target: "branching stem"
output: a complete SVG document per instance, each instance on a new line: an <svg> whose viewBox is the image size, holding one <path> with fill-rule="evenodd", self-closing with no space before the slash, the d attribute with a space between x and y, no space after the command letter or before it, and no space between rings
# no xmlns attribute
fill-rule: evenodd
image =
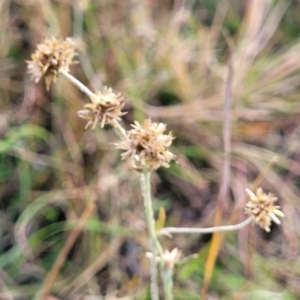
<svg viewBox="0 0 300 300"><path fill-rule="evenodd" d="M253 221L253 217L251 216L244 221L240 223L233 225L218 226L214 227L204 228L193 228L173 227L167 227L162 229L157 233L160 235L166 234L165 235L177 233L195 233L193 234L209 233L225 231L235 231L243 228L250 224Z"/></svg>

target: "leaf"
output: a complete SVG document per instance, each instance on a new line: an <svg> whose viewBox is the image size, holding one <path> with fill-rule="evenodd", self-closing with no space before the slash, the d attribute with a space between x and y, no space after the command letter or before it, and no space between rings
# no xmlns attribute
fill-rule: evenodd
<svg viewBox="0 0 300 300"><path fill-rule="evenodd" d="M27 138L33 138L33 137L37 138L42 139L45 141L47 141L49 137L49 133L44 128L34 125L33 125L27 124L29 125L25 125L18 127L13 128L9 130L4 139L0 140L0 153L4 153L13 149L16 144L21 140Z"/></svg>
<svg viewBox="0 0 300 300"><path fill-rule="evenodd" d="M156 232L157 232L163 228L165 224L166 217L166 213L164 207L160 207L158 217L156 224Z"/></svg>
<svg viewBox="0 0 300 300"><path fill-rule="evenodd" d="M215 232L212 237L212 239L204 271L204 277L202 290L201 295L201 299L206 299L208 289L211 279L217 257L224 238L224 233L219 232ZM215 226L218 226L221 222L222 214L222 210L220 206L219 205L216 212L215 221Z"/></svg>

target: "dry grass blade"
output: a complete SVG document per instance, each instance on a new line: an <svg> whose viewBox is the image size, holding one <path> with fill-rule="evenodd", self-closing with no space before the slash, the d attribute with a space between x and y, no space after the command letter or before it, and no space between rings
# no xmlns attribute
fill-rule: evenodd
<svg viewBox="0 0 300 300"><path fill-rule="evenodd" d="M64 287L61 291L62 294L66 295L67 294L69 298L70 297L79 290L102 268L104 267L107 262L108 259L111 259L115 257L119 249L119 248L123 241L119 238L117 238L109 245L104 249L103 249L101 254L85 269L83 271L80 275L71 282Z"/></svg>
<svg viewBox="0 0 300 300"><path fill-rule="evenodd" d="M80 217L76 226L71 232L67 239L65 244L63 248L59 254L56 260L48 274L45 279L40 294L42 299L48 295L61 267L65 260L68 253L74 244L75 240L76 240L80 233L80 232L85 225L86 223L93 213L95 208L95 204L94 201L89 201L85 209Z"/></svg>

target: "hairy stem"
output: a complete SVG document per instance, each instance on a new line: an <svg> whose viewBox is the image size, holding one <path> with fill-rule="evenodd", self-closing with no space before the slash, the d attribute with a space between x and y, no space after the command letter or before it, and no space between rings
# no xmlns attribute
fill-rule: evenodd
<svg viewBox="0 0 300 300"><path fill-rule="evenodd" d="M63 71L60 72L71 82L76 86L84 93L90 98L95 94L83 84L77 79L69 73L63 70Z"/></svg>
<svg viewBox="0 0 300 300"><path fill-rule="evenodd" d="M127 136L126 131L117 120L114 119L111 125L114 127L115 132L121 140L123 139L127 139Z"/></svg>
<svg viewBox="0 0 300 300"><path fill-rule="evenodd" d="M164 271L163 269L161 273L162 275L164 289L165 299L168 300L173 300L173 295L172 291L173 287L173 270L166 267L165 266Z"/></svg>
<svg viewBox="0 0 300 300"><path fill-rule="evenodd" d="M151 299L154 300L159 299L158 285L157 272L157 253L162 259L163 255L163 250L157 238L155 227L155 222L151 194L151 183L150 179L151 177L151 173L149 170L145 170L145 171L141 173L140 184L141 182L141 188L144 200L144 205L145 211L148 230L150 241L150 248L152 254L150 258L151 262ZM163 261L160 262L163 264Z"/></svg>

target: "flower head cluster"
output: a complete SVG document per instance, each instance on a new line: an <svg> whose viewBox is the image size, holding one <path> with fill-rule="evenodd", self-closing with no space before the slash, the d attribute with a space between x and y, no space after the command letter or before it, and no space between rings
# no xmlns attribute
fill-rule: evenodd
<svg viewBox="0 0 300 300"><path fill-rule="evenodd" d="M84 109L79 111L78 112L79 117L89 120L85 128L87 129L91 124L93 130L99 122L101 127L103 128L105 124L111 124L115 120L120 121L121 119L120 117L126 114L126 112L122 112L124 105L124 100L120 93L116 94L110 89L112 88L104 87L103 91L97 91L91 98L92 103L84 105Z"/></svg>
<svg viewBox="0 0 300 300"><path fill-rule="evenodd" d="M155 123L148 119L141 124L137 122L132 125L133 129L127 131L127 139L115 144L118 149L126 150L121 154L122 160L127 159L131 160L131 167L137 171L141 171L145 168L150 170L154 170L162 166L165 167L169 167L169 162L175 158L175 155L168 150L171 145L174 138L171 132L167 135L163 134L166 129L166 125L162 123Z"/></svg>
<svg viewBox="0 0 300 300"><path fill-rule="evenodd" d="M270 233L271 220L278 224L281 223L278 217L285 217L284 213L280 210L280 206L273 205L277 199L272 193L266 194L263 192L262 188L258 188L255 194L247 188L246 191L250 197L250 200L246 203L245 208L245 213L250 216L253 216L254 220L254 223L258 225L266 231Z"/></svg>
<svg viewBox="0 0 300 300"><path fill-rule="evenodd" d="M33 80L37 83L44 75L47 90L49 90L52 81L55 81L58 75L62 71L68 72L70 64L72 64L72 60L76 54L75 49L76 48L75 41L70 38L66 38L65 40L57 40L55 37L47 39L42 43L37 45L37 50L32 54L31 59L33 60L27 61L28 66L28 71L31 75Z"/></svg>

